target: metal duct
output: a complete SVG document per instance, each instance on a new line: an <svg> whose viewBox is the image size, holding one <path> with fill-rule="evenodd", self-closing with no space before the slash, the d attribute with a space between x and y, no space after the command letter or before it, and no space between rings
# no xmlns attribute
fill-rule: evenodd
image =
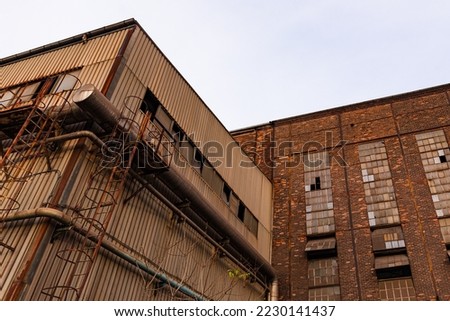
<svg viewBox="0 0 450 321"><path fill-rule="evenodd" d="M181 198L189 200L191 209L202 216L216 231L220 231L224 238L228 238L233 248L239 253L248 255L248 262L254 263L260 267L260 272L270 278L270 281L275 278L275 271L268 261L251 245L247 241L243 236L234 229L220 212L211 206L198 190L187 180L177 172L176 167L172 166L170 169L159 174L159 178L176 194ZM84 111L88 114L100 125L106 130L111 131L119 122L119 111L93 84L87 84L79 88L75 93L72 100ZM137 134L137 128L128 128L132 136Z"/></svg>
<svg viewBox="0 0 450 321"><path fill-rule="evenodd" d="M137 173L132 169L130 169L130 175L155 195L165 204L179 215L187 217L193 224L192 226L205 237L208 236L201 226L201 221L206 220L211 227L217 232L220 232L221 238L229 238L230 244L222 246L212 239L210 239L218 248L223 249L225 253L229 252L234 253L239 256L247 255L247 261L261 267L258 272L268 276L268 281L275 279L275 271L268 261L259 254L238 232L233 229L223 217L204 200L200 193L188 182L174 172L173 168L161 174L165 179L162 183L170 187L171 192L175 194L180 199L187 199L191 202L189 207L185 210L189 212L189 215L184 214L181 210L177 208L159 191L148 181ZM92 132L87 130L83 130L48 138L46 143L66 141L74 139L85 138L89 139L100 148L107 148L102 140ZM175 193L183 193L179 196ZM232 256L229 258L236 260ZM198 215L202 216L200 219Z"/></svg>
<svg viewBox="0 0 450 321"><path fill-rule="evenodd" d="M268 261L238 232L229 224L225 217L209 204L208 202L194 186L190 182L185 179L176 171L176 167L171 167L169 171L162 172L158 176L163 182L169 186L171 190L181 198L186 199L190 201L190 208L196 213L200 214L213 228L221 233L223 237L228 238L230 242L230 246L238 253L248 255L248 262L253 263L260 267L260 272L270 278L269 282L275 278L275 271Z"/></svg>
<svg viewBox="0 0 450 321"><path fill-rule="evenodd" d="M78 106L107 132L111 132L117 124L120 114L119 110L92 84L86 84L79 88L73 95L73 102Z"/></svg>

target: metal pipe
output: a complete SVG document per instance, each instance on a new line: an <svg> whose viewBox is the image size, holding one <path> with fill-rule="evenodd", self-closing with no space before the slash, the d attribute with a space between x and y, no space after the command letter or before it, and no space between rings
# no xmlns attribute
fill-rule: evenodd
<svg viewBox="0 0 450 321"><path fill-rule="evenodd" d="M226 249L211 237L192 220L146 180L132 169L130 169L129 173L134 178L179 216L183 218L187 223L217 248L221 250L226 255L236 264L241 268L248 269ZM215 222L220 227L220 231L229 232L229 231L233 232L226 235L237 249L236 253L244 254L249 253L251 249L258 260L258 258L262 261L255 260L262 269L262 272L267 274L272 280L275 275L274 268L257 253L258 256L255 255L256 250L250 245L238 234L228 227L228 222L216 222L218 221L213 219L208 223ZM93 132L87 130L83 130L48 138L46 141L49 143L82 138L87 138L100 148L108 148L102 140ZM179 177L178 180L172 178L170 187L174 189L177 184L177 189L184 188L188 190L195 190L195 187L189 188ZM187 195L190 201L191 198L196 200L196 207L193 211L198 210L198 204L201 200L193 195ZM259 278L256 274L250 271L261 284L265 286L265 282ZM220 212L215 215L221 217ZM260 263L262 262L267 262L266 265ZM254 258L250 254L249 258ZM211 217L211 214L206 217ZM206 204L208 202L202 201Z"/></svg>
<svg viewBox="0 0 450 321"><path fill-rule="evenodd" d="M257 262L263 274L269 276L270 280L275 279L275 272L273 268L270 264L253 246L249 244L245 238L232 227L221 213L210 205L200 192L187 180L181 175L175 166L166 171L162 172L159 176L179 197L188 199L191 203L191 207L195 212L199 212L217 229L224 232L231 243L239 252L243 252L249 255L253 260ZM82 109L92 116L102 127L107 126L112 128L117 125L121 126L118 119L119 110L93 85L89 84L83 86L76 91L73 97L73 101ZM130 132L133 136L138 136L134 133L131 127Z"/></svg>
<svg viewBox="0 0 450 321"><path fill-rule="evenodd" d="M237 252L248 254L249 258L257 262L260 269L263 274L269 276L270 280L269 281L275 278L275 272L273 268L267 260L251 245L247 241L243 236L228 223L224 216L211 206L191 183L182 177L175 167L168 171L162 172L159 176L175 193L187 199L191 202L190 208L196 212L203 214L211 225L217 228L227 236L233 247L237 249Z"/></svg>
<svg viewBox="0 0 450 321"><path fill-rule="evenodd" d="M275 278L272 282L271 286L270 297L270 301L278 301L278 280L276 279Z"/></svg>
<svg viewBox="0 0 450 321"><path fill-rule="evenodd" d="M147 273L155 277L162 282L168 284L173 287L180 290L182 293L199 301L209 300L193 290L163 274L156 271L147 266L145 263L126 253L109 241L104 239L101 244L103 248L142 270ZM20 211L1 219L0 222L5 223L37 218L44 217L49 218L67 226L73 226L73 230L81 234L86 234L84 230L71 222L71 219L62 212L53 208L42 207L38 208ZM88 238L95 243L98 241L94 236Z"/></svg>
<svg viewBox="0 0 450 321"><path fill-rule="evenodd" d="M178 208L162 194L154 187L150 184L144 179L135 172L130 170L130 175L140 183L153 194L161 201L180 217L190 226L196 230L203 237L218 249L226 256L238 266L246 271L249 269L244 265L232 254L224 246L220 244L215 240L204 230L196 223L182 211ZM258 277L257 274L252 271L248 272L262 285L266 287L265 281Z"/></svg>
<svg viewBox="0 0 450 321"><path fill-rule="evenodd" d="M79 107L107 132L111 132L115 127L117 125L120 114L119 110L92 84L86 84L79 88L74 94L72 100Z"/></svg>
<svg viewBox="0 0 450 321"><path fill-rule="evenodd" d="M238 232L233 228L222 214L218 210L211 206L201 193L187 180L182 176L175 166L159 174L159 179L165 183L179 198L189 200L191 209L202 216L204 220L229 241L227 248L241 256L248 255L245 261L253 263L260 270L253 274L257 276L258 272L270 281L275 278L275 271L269 262ZM107 132L112 131L115 126L120 125L120 114L118 110L94 85L89 84L81 87L74 94L73 99L74 103L93 119ZM45 142L54 142L66 139L71 139L84 137L88 137L101 148L105 148L105 144L92 131L81 131L50 138ZM230 257L242 267L242 263L231 255ZM149 188L152 186L145 181L143 185ZM191 225L198 230L202 230L195 224ZM132 176L139 180L140 176L136 174ZM169 207L174 208L173 204L168 201ZM130 128L130 134L133 135L133 128ZM177 209L180 215L186 215ZM266 286L266 282L262 281L262 285ZM153 188L153 193L158 192Z"/></svg>

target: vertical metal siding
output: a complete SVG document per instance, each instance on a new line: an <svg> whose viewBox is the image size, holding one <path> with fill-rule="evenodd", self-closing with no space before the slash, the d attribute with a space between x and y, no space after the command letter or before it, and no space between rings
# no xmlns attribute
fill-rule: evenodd
<svg viewBox="0 0 450 321"><path fill-rule="evenodd" d="M229 144L235 144L232 137L171 64L141 30L137 30L138 34L134 43L129 43L132 48L126 58L127 66L138 79L152 90L173 117L188 134L194 134L195 138L203 144L211 139L216 140L225 147ZM271 201L272 191L271 184L257 168L243 168L239 166L241 161L249 162L248 156L236 151L233 155L233 168L222 166L217 169L221 175L255 215L266 224L267 220L258 216L270 216L270 212L260 213L272 209L267 206L261 206L261 201L267 204L267 199ZM122 86L117 90L126 91L126 87ZM263 183L264 179L268 182Z"/></svg>
<svg viewBox="0 0 450 321"><path fill-rule="evenodd" d="M23 60L0 67L3 78L2 81L2 87L8 87L17 84L28 82L45 77L49 75L57 74L65 71L93 64L100 62L114 59L126 35L127 30L122 30L107 35L91 39L85 44L79 43Z"/></svg>
<svg viewBox="0 0 450 321"><path fill-rule="evenodd" d="M175 279L212 299L232 299L241 300L248 299L261 300L265 291L258 286L249 284L241 280L231 279L228 275L228 270L235 267L227 258L218 258L213 246L208 243L187 225L173 221L171 211L145 189L123 204L123 200L127 199L135 190L143 188L135 181L129 181L126 186L126 192L115 213L108 232L115 237L109 239L127 251L132 251L135 256L144 260L156 270L171 276ZM83 300L171 300L176 291L167 288L156 291L152 291L151 279L133 266L109 254L102 250L93 268ZM27 299L46 299L39 293L45 282L40 282L47 277L51 278L53 261L58 250L65 247L61 238L55 238L52 243L48 245L46 253L31 286ZM84 164L79 172L80 178L74 188L74 193L80 193L87 177L93 162L90 157L82 157L81 160ZM75 206L77 197L73 197L70 206Z"/></svg>
<svg viewBox="0 0 450 321"><path fill-rule="evenodd" d="M64 169L72 153L72 144L68 143L63 146L62 151L51 158L52 170L48 171L46 159L42 158L38 162L33 170L35 176L28 180L22 187L17 200L20 206L17 210L22 210L44 206L49 199L57 183L60 176L60 172ZM0 299L3 298L11 283L21 271L19 270L27 256L29 248L34 242L39 225L36 223L44 221L41 219L35 219L33 224L26 222L16 222L8 223L4 230L3 241L16 249L12 252L6 249L2 249L1 261L2 271L0 279ZM15 184L18 188L18 183L11 185L10 194L15 190ZM25 165L29 161L26 161L21 165ZM1 192L5 193L5 189Z"/></svg>

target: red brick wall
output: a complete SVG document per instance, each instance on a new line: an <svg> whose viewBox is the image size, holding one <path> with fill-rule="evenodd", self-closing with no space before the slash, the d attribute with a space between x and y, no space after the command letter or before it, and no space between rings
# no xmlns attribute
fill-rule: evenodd
<svg viewBox="0 0 450 321"><path fill-rule="evenodd" d="M416 294L418 300L450 299L450 264L437 219L415 137L416 133L443 128L450 143L450 110L449 101L450 85L425 90L397 96L273 122L253 129L234 133L234 137L244 148L274 185L273 264L278 274L280 300L308 300L307 260L305 251L306 239L305 198L303 165L298 154L310 147L329 150L334 157L331 163L332 188L333 196L341 295L342 300L379 300L377 279L374 268L374 259L358 151L358 144L380 140L385 142L395 192ZM289 146L281 151L274 147ZM348 166L341 165L343 159Z"/></svg>

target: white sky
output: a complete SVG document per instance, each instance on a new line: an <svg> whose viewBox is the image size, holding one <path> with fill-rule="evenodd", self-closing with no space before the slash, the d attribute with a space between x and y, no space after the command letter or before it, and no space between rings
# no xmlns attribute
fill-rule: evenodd
<svg viewBox="0 0 450 321"><path fill-rule="evenodd" d="M420 89L450 82L450 0L225 0L79 0L75 1L47 0L18 0L1 3L2 40L0 47L0 57L8 56L130 18L135 18L228 129L236 129L287 117Z"/></svg>

